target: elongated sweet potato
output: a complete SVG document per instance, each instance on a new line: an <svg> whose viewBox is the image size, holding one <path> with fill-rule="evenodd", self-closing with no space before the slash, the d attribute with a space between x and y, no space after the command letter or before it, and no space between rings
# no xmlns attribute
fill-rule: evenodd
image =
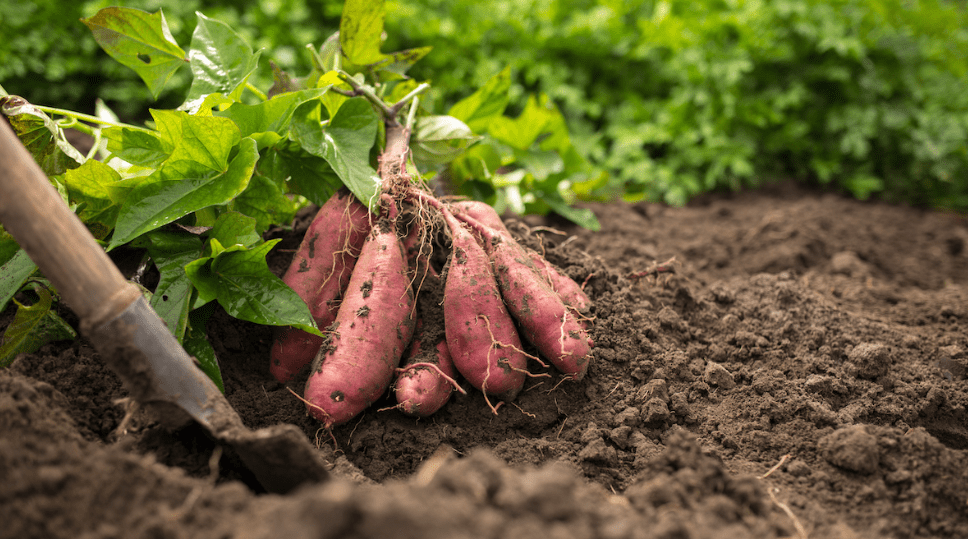
<svg viewBox="0 0 968 539"><path fill-rule="evenodd" d="M348 421L369 406L387 390L404 351L411 339L414 330L413 293L410 287L407 262L390 212L390 218L384 218L375 224L363 247L334 322L313 363L304 396L310 413L328 428Z"/></svg>
<svg viewBox="0 0 968 539"><path fill-rule="evenodd" d="M580 380L586 372L592 344L580 316L572 309L567 306L534 266L531 258L519 244L509 241L489 227L481 226L479 222L470 223L483 235L484 243L496 276L501 295L508 310L518 323L525 338L533 344L557 369L575 380Z"/></svg>
<svg viewBox="0 0 968 539"><path fill-rule="evenodd" d="M336 192L318 211L306 233L283 279L308 305L318 327L324 329L335 320L340 295L347 285L363 243L370 228L370 215L368 210L345 188ZM312 361L323 342L322 338L292 327L276 328L270 355L270 372L279 381L285 383Z"/></svg>
<svg viewBox="0 0 968 539"><path fill-rule="evenodd" d="M523 387L527 363L516 328L502 300L486 253L472 233L444 209L442 213L452 235L452 250L445 281L443 307L447 343L456 368L472 385L485 393L507 401L513 400Z"/></svg>
<svg viewBox="0 0 968 539"><path fill-rule="evenodd" d="M590 300L579 284L569 277L560 272L540 254L522 245L521 248L528 254L535 269L546 279L550 286L561 298L564 303L582 313L586 311L591 304ZM512 236L493 207L485 203L476 201L463 201L453 204L461 213L456 215L459 219L466 216L476 220L483 225L490 227L506 241L520 245Z"/></svg>

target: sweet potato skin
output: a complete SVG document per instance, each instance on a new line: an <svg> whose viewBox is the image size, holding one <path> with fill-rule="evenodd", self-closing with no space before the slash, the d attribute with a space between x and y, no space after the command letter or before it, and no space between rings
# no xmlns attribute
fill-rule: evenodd
<svg viewBox="0 0 968 539"><path fill-rule="evenodd" d="M584 313L591 305L591 301L579 284L569 277L560 272L540 254L518 243L513 237L493 207L485 203L476 201L461 201L453 204L457 209L465 215L485 226L489 227L504 240L518 245L528 254L535 269L545 278L549 285L559 296L566 305L572 307L580 313Z"/></svg>
<svg viewBox="0 0 968 539"><path fill-rule="evenodd" d="M580 317L567 306L535 269L530 258L520 246L505 241L499 235L490 238L490 256L502 297L510 313L518 323L524 337L530 342L560 371L573 380L580 380L586 373L592 345Z"/></svg>
<svg viewBox="0 0 968 539"><path fill-rule="evenodd" d="M414 328L413 306L414 298L410 285L407 262L392 222L383 219L375 226L365 242L334 322L329 328L328 335L313 363L304 396L309 413L329 428L350 420L372 404L387 390L404 351L412 337Z"/></svg>
<svg viewBox="0 0 968 539"><path fill-rule="evenodd" d="M340 189L319 209L283 277L283 281L293 289L307 304L318 327L323 329L335 320L340 295L347 285L363 243L370 228L370 213L347 189ZM323 338L291 327L276 328L270 354L270 372L278 381L285 383L312 361L323 342Z"/></svg>
<svg viewBox="0 0 968 539"><path fill-rule="evenodd" d="M411 416L426 417L435 413L443 407L449 400L454 389L452 383L443 377L435 370L425 364L418 363L404 369L397 378L395 385L395 395L401 411ZM456 377L456 373L446 341L440 341L435 348L435 357L433 362L441 372L452 379Z"/></svg>
<svg viewBox="0 0 968 539"><path fill-rule="evenodd" d="M513 400L523 387L527 363L516 328L501 298L487 255L474 236L446 212L445 217L452 232L452 253L445 282L443 308L447 343L456 368L475 388L506 401Z"/></svg>

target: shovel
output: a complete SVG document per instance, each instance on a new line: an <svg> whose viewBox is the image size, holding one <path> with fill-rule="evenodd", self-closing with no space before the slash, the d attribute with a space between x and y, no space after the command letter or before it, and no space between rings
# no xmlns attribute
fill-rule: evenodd
<svg viewBox="0 0 968 539"><path fill-rule="evenodd" d="M304 483L322 481L328 477L326 469L306 436L295 425L282 424L253 431L247 428L214 383L200 370L148 304L137 287L127 281L77 217L69 209L43 172L16 136L6 121L0 120L0 222L53 284L62 297L81 320L81 331L121 380L133 398L153 409L165 423L175 424L186 415L200 424L215 439L232 447L268 492L285 493Z"/></svg>

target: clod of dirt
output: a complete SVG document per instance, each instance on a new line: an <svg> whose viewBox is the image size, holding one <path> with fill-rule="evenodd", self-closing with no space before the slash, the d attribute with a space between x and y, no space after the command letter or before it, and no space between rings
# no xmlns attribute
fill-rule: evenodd
<svg viewBox="0 0 968 539"><path fill-rule="evenodd" d="M837 430L821 439L818 444L822 455L827 462L844 469L863 474L871 474L878 470L880 463L880 451L877 438L866 431L865 427L858 425Z"/></svg>
<svg viewBox="0 0 968 539"><path fill-rule="evenodd" d="M848 353L849 371L854 375L861 378L870 379L876 379L886 374L889 370L892 362L890 356L890 348L881 343L861 343L856 346Z"/></svg>

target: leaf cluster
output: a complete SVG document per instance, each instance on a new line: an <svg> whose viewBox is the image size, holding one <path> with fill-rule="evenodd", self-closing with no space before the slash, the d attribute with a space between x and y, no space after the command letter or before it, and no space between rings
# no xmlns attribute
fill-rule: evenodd
<svg viewBox="0 0 968 539"><path fill-rule="evenodd" d="M265 325L292 326L319 334L305 302L267 268L266 256L279 240L263 240L270 227L289 224L300 207L312 203L321 205L339 188L345 186L364 204L375 205L380 187L375 160L387 125L404 122L412 128L413 165L427 177L448 176L465 193L488 189L487 196L500 194L521 212L540 204L587 226L597 225L592 214L568 206L575 198L570 181L591 169L571 145L561 114L544 98L531 100L517 120L504 116L510 75L506 69L443 116L419 105L419 96L430 86L407 77L407 70L431 50L428 46L383 53L384 3L379 0L347 0L338 30L318 48L312 45L308 73L298 78L271 62L272 84L265 92L251 82L262 57L235 28L200 13L186 48L176 40L163 13L109 6L82 20L104 52L135 73L156 97L187 67L191 82L178 108L148 110L151 119L143 126L125 124L101 101L94 116L34 105L18 96L0 96L0 110L67 203L107 251L132 250L143 255L143 266L156 268L160 282L145 295L176 337L220 384L216 357L205 337L205 324L216 302L235 318ZM51 309L52 292L11 236L0 233L0 312L18 292L34 288L40 298L31 306L18 302L17 320L53 320L66 327ZM50 338L69 336L64 332L37 333L50 336L33 340L20 322L7 329L0 351L33 351ZM95 144L89 155L82 155L64 140L65 125L94 134ZM531 191L522 196L519 185L531 180Z"/></svg>

